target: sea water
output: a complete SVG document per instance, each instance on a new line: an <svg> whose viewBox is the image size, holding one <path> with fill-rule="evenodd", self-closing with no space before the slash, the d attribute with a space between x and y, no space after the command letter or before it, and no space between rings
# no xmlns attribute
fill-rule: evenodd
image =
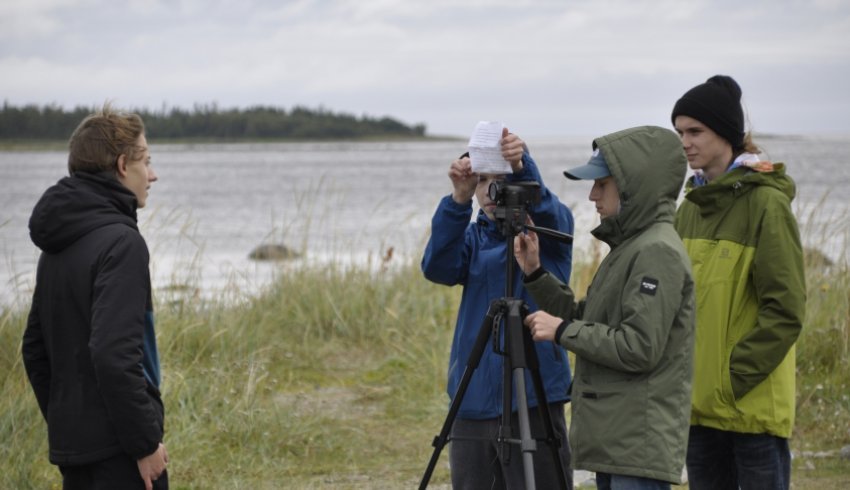
<svg viewBox="0 0 850 490"><path fill-rule="evenodd" d="M151 186L147 207L138 211L139 223L151 251L151 266L156 290L207 296L225 293L237 296L254 294L285 270L286 264L250 260L249 253L260 244L281 244L301 255L296 263L336 263L372 266L418 261L428 237L431 216L439 200L453 189L447 174L450 162L466 150L466 141L189 144L151 144L152 166L160 179ZM844 161L850 147L850 137L775 136L757 139L771 160L785 162L798 187L793 208L798 217L804 245L820 250L833 260L846 260L848 233L847 190L850 185L850 166ZM0 305L25 307L32 292L38 251L29 239L27 224L32 208L45 189L67 174L65 151L6 151L0 155ZM587 199L591 184L566 180L562 171L585 162L591 153L591 138L568 137L527 141L546 184L573 212L576 219L575 252L578 261L594 241L588 232L599 222L592 204Z"/></svg>

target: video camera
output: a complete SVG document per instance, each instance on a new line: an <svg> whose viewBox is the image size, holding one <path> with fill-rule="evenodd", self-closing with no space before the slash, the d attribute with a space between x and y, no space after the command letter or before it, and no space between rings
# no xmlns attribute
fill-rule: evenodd
<svg viewBox="0 0 850 490"><path fill-rule="evenodd" d="M520 233L526 225L528 211L530 207L541 202L541 195L540 184L535 181L523 181L517 182L493 181L488 188L488 196L497 204L493 215L500 226L500 230L504 236L511 237Z"/></svg>

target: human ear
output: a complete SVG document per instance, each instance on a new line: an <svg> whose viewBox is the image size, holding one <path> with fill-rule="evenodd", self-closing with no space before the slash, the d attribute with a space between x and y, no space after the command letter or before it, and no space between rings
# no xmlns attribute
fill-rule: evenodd
<svg viewBox="0 0 850 490"><path fill-rule="evenodd" d="M116 164L116 171L118 176L123 177L127 177L127 163L125 154L121 154L118 158Z"/></svg>

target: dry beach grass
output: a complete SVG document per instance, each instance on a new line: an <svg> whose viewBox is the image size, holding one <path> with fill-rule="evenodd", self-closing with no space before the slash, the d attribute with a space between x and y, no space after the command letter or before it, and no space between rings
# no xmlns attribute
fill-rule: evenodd
<svg viewBox="0 0 850 490"><path fill-rule="evenodd" d="M432 451L431 443L446 416L445 371L460 289L437 286L424 280L416 263L391 263L372 266L291 266L264 292L244 302L235 303L160 293L157 299L157 324L163 367L172 489L238 489L319 488L359 489L412 488L418 484ZM839 456L838 450L850 444L850 362L850 273L845 263L825 267L808 264L809 312L798 350L798 419L792 447L796 455L793 474L794 488L840 488L850 483L850 461ZM47 462L46 429L28 385L20 359L20 340L26 312L6 309L0 316L0 390L0 488L61 488L58 471ZM598 249L575 255L588 261L576 267L573 286L583 292L600 254ZM431 488L449 488L446 450L431 481Z"/></svg>

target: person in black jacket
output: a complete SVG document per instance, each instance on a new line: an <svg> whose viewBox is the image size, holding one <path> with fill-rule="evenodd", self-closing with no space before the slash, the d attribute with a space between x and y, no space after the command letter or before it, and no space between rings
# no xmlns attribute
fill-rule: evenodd
<svg viewBox="0 0 850 490"><path fill-rule="evenodd" d="M48 188L36 205L29 222L30 236L42 252L38 265L35 290L22 345L23 362L41 411L47 422L50 462L59 466L65 489L103 488L140 489L167 488L167 452L163 443L164 409L160 394L160 369L153 320L148 248L137 227L136 210L146 204L148 189L158 179L152 168L142 119L137 115L115 112L107 103L102 110L84 119L72 134L69 144L68 176Z"/></svg>

